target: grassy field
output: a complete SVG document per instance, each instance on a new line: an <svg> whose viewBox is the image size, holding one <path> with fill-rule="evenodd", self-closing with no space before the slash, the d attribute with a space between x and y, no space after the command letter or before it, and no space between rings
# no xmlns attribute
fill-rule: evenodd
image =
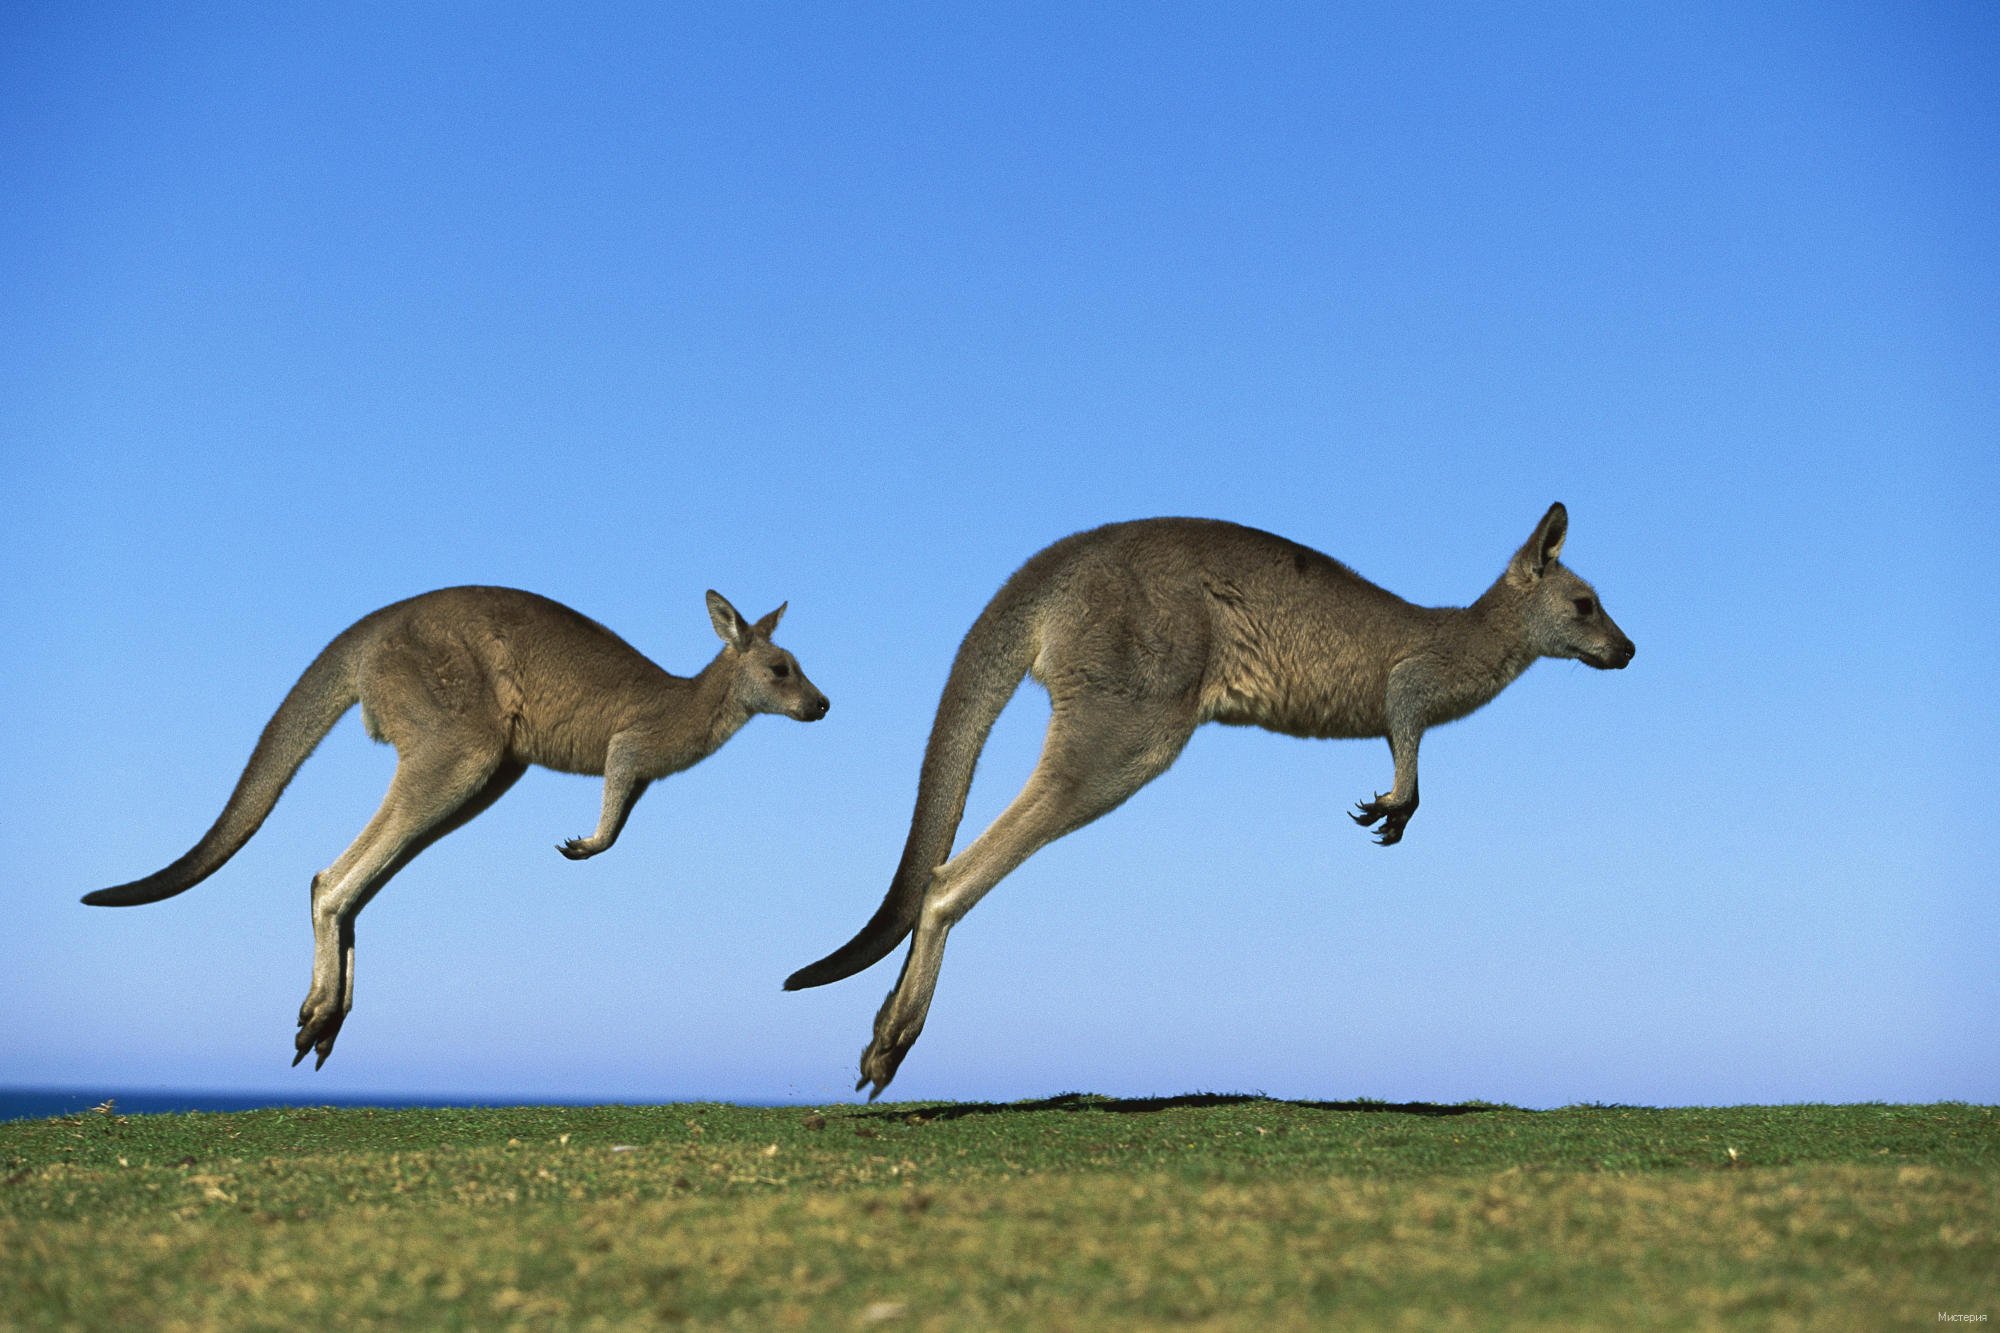
<svg viewBox="0 0 2000 1333"><path fill-rule="evenodd" d="M0 1123L0 1327L725 1325L749 1328L1564 1326L1940 1327L1940 1315L2000 1317L2000 1109L1955 1104L1666 1110L1304 1103L1203 1095L1126 1102L1078 1095L1018 1104L912 1104L764 1109L723 1105L386 1111L317 1109L125 1117L112 1108L62 1119Z"/></svg>

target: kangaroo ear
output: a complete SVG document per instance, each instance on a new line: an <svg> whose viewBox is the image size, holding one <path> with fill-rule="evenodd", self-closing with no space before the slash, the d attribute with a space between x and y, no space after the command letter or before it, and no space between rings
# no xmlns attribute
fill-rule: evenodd
<svg viewBox="0 0 2000 1333"><path fill-rule="evenodd" d="M767 639L772 635L783 616L788 606L787 601L757 621L752 627L757 634Z"/></svg>
<svg viewBox="0 0 2000 1333"><path fill-rule="evenodd" d="M728 601L719 593L711 589L706 594L707 607L717 635L729 646L740 651L748 647L752 634L752 628Z"/></svg>
<svg viewBox="0 0 2000 1333"><path fill-rule="evenodd" d="M1539 580L1560 554L1567 533L1567 512L1561 501L1552 504L1539 523L1533 535L1511 560L1508 572L1509 581L1524 586Z"/></svg>

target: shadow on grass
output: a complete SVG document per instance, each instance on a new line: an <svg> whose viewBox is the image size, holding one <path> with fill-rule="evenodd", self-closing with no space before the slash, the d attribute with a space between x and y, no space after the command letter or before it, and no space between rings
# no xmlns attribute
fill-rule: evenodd
<svg viewBox="0 0 2000 1333"><path fill-rule="evenodd" d="M1292 1101L1255 1094L1223 1094L1201 1093L1149 1098L1115 1098L1083 1093L1066 1093L1047 1098L1005 1103L939 1103L908 1105L855 1112L854 1118L907 1121L914 1117L924 1120L952 1120L979 1115L1010 1115L1045 1112L1141 1114L1173 1109L1261 1104L1331 1112L1383 1113L1431 1117L1467 1115L1511 1109L1500 1105L1483 1103L1442 1104L1369 1101Z"/></svg>

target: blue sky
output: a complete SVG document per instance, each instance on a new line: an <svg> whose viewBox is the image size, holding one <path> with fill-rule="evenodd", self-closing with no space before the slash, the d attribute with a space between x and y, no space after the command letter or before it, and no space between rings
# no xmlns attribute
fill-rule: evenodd
<svg viewBox="0 0 2000 1333"><path fill-rule="evenodd" d="M669 6L15 7L0 28L0 468L5 758L0 763L0 1083L556 1098L840 1099L896 964L796 995L780 979L846 938L876 906L898 856L929 718L958 638L1008 572L1055 537L1109 520L1175 512L1233 518L1319 547L1415 602L1469 602L1556 498L1573 518L1567 552L1641 650L1623 674L1544 662L1484 711L1426 738L1423 809L1399 847L1376 848L1343 812L1389 783L1387 746L1207 728L1165 778L1008 878L954 933L931 1021L891 1095L960 1098L1253 1089L1287 1097L1652 1103L2000 1098L1994 678L2000 357L2000 14L1987 5L1814 4L1750 6ZM754 616L789 598L783 641L834 701L822 725L761 718L714 758L650 792L612 853L571 865L551 845L594 822L597 784L541 771L402 875L359 919L357 1005L325 1070L290 1069L292 1023L309 975L308 885L373 811L394 758L343 721L245 852L195 891L143 909L85 909L77 895L164 866L208 826L285 688L338 629L392 599L467 581L525 586L572 604L683 674L713 653L701 592L716 586ZM1034 763L1047 702L1028 685L993 735L961 839L998 813Z"/></svg>

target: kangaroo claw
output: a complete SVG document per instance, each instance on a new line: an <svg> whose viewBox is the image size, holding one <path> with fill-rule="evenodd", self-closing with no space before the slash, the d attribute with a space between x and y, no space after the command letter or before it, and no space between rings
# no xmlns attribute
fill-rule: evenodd
<svg viewBox="0 0 2000 1333"><path fill-rule="evenodd" d="M1404 805L1391 805L1379 793L1374 800L1359 803L1350 817L1364 828L1382 822L1374 841L1379 845L1388 846L1400 841L1403 831L1415 809L1414 802Z"/></svg>
<svg viewBox="0 0 2000 1333"><path fill-rule="evenodd" d="M856 1086L857 1092L872 1083L869 1100L875 1100L893 1079L902 1061L913 1045L921 1030L920 1024L912 1031L908 1027L886 1033L878 1033L862 1054L860 1065L861 1076Z"/></svg>
<svg viewBox="0 0 2000 1333"><path fill-rule="evenodd" d="M322 1067L330 1054L347 1013L337 1004L315 1005L310 995L301 1013L298 1032L295 1038L295 1055L292 1063L295 1068L309 1052L316 1052L315 1070Z"/></svg>

